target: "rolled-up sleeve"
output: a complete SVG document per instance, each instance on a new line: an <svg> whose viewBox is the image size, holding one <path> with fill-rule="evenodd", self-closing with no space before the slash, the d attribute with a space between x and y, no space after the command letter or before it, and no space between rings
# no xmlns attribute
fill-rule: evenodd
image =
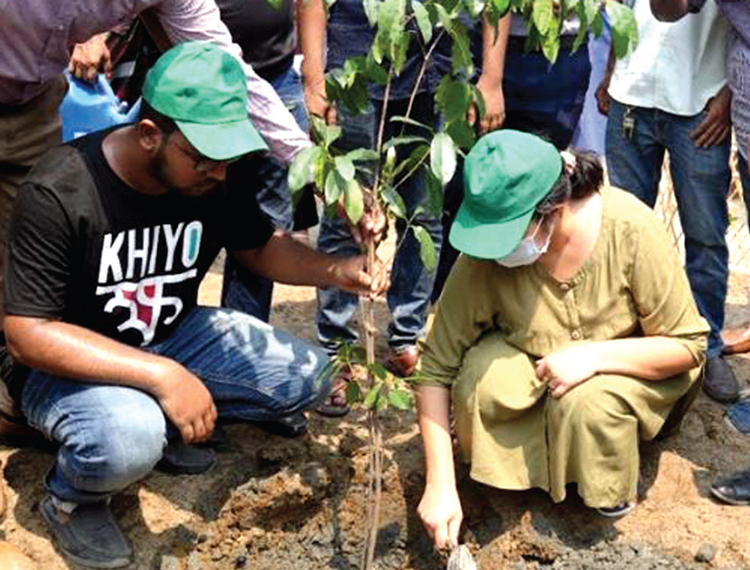
<svg viewBox="0 0 750 570"><path fill-rule="evenodd" d="M223 47L241 62L245 72L248 95L248 113L253 123L269 145L272 154L284 164L290 163L296 154L311 144L308 135L302 131L271 85L266 81L258 76L251 66L243 61L241 49L232 39L229 31L220 18L220 13L214 1L207 0L163 0L154 8L163 28L173 43L189 41L210 41Z"/></svg>
<svg viewBox="0 0 750 570"><path fill-rule="evenodd" d="M465 352L474 345L478 338L492 326L492 309L486 291L487 282L481 262L461 255L452 270L436 307L426 339L422 344L422 355L420 365L415 378L419 384L449 386L453 384L461 366Z"/></svg>
<svg viewBox="0 0 750 570"><path fill-rule="evenodd" d="M639 316L640 326L645 336L666 336L674 339L684 346L690 352L697 364L702 364L705 360L708 333L710 328L706 320L701 317L693 297L683 265L660 220L654 215L649 223L643 223L633 237L635 241L635 253L630 280L631 289Z"/></svg>

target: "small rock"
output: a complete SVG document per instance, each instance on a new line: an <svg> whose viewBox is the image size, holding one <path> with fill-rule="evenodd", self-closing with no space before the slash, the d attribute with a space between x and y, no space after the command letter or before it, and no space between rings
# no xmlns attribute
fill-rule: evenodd
<svg viewBox="0 0 750 570"><path fill-rule="evenodd" d="M703 543L700 547L696 553L694 558L696 562L708 563L712 561L715 556L716 552L715 548L712 544L708 543Z"/></svg>
<svg viewBox="0 0 750 570"><path fill-rule="evenodd" d="M160 570L179 570L179 561L177 557L169 555L164 555L161 561Z"/></svg>

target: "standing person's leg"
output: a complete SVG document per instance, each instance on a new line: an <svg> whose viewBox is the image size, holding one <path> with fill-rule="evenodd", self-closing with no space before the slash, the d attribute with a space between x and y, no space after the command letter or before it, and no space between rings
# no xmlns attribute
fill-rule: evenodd
<svg viewBox="0 0 750 570"><path fill-rule="evenodd" d="M392 318L388 330L390 352L387 365L395 374L409 377L413 372L418 359L417 340L423 336L426 318L436 274L435 268L426 268L421 260L419 242L404 220L396 220L399 247L395 253L391 276L391 285L386 297ZM442 227L439 212L430 211L428 193L422 173L418 172L398 188L406 208L407 217L412 218L412 225L426 229L432 239L438 257L442 243ZM434 110L433 93L419 93L414 101L411 117L424 124L437 126L438 118ZM388 102L388 116L404 115L409 101L397 100ZM386 137L401 135L403 125L390 123ZM405 124L402 131L405 136L421 134L420 129ZM408 145L398 151L406 157L413 149Z"/></svg>
<svg viewBox="0 0 750 570"><path fill-rule="evenodd" d="M22 407L29 423L49 438L61 444L56 459L45 480L48 494L40 505L40 510L59 548L71 559L88 567L114 568L131 563L132 549L110 512L108 504L111 496L149 473L160 458L165 444L165 418L156 400L144 392L132 388L69 380L33 370L28 379L22 393Z"/></svg>
<svg viewBox="0 0 750 570"><path fill-rule="evenodd" d="M316 317L319 341L329 355L334 355L341 344L345 342L356 342L358 337L352 322L360 301L356 295L336 289L318 289L318 311ZM325 253L340 256L356 255L362 252L360 246L354 242L348 223L337 216L334 211L321 220L318 241L318 250ZM364 148L374 148L375 111L371 110L364 114L351 116L343 106L339 111L339 122L343 130L342 145L345 149Z"/></svg>
<svg viewBox="0 0 750 570"><path fill-rule="evenodd" d="M19 106L0 106L0 331L2 327L3 274L5 241L18 187L30 169L46 151L60 143L62 139L62 127L57 108L67 92L67 83L62 75L48 83L43 91L31 101Z"/></svg>
<svg viewBox="0 0 750 570"><path fill-rule="evenodd" d="M665 114L666 120L665 132L670 158L671 171L681 224L685 238L686 270L698 308L711 327L708 343L704 382L703 386L708 395L720 402L730 402L737 399L739 391L738 383L730 367L721 357L723 346L721 331L723 327L728 275L728 251L726 241L728 222L727 199L731 178L729 163L730 147L729 139L720 145L700 148L694 144L691 135L706 115L702 112L692 117L683 117Z"/></svg>
<svg viewBox="0 0 750 570"><path fill-rule="evenodd" d="M722 334L722 338L724 345L724 354L744 353L750 351L750 327L745 325L738 328L729 329L725 329ZM746 158L742 156L741 152L738 152L737 157L738 161L737 166L741 184L743 198L748 216L747 220L750 220L750 173L748 170L748 162Z"/></svg>
<svg viewBox="0 0 750 570"><path fill-rule="evenodd" d="M572 37L563 35L561 48L557 61L553 64L540 52L526 53L524 48L525 38L511 36L508 46L503 83L506 112L504 127L532 133L549 140L560 149L567 148L572 139L582 111L591 71L588 51L584 48L571 53Z"/></svg>
<svg viewBox="0 0 750 570"><path fill-rule="evenodd" d="M259 205L277 228L291 231L293 224L293 210L292 199L287 180L288 169L269 155L254 157L248 157L240 167L248 171L247 179L261 187L257 195ZM222 296L222 306L248 313L264 321L269 320L273 288L273 282L246 269L228 255L225 265ZM303 131L308 131L308 122L304 102L304 94L300 77L292 64L270 82Z"/></svg>
<svg viewBox="0 0 750 570"><path fill-rule="evenodd" d="M659 129L654 110L625 106L612 98L606 134L606 157L609 180L611 185L627 191L635 195L642 201L653 208L656 202L665 150L660 138Z"/></svg>
<svg viewBox="0 0 750 570"><path fill-rule="evenodd" d="M712 483L711 490L712 494L719 499L730 504L741 505L750 505L750 469L745 469L717 479ZM743 328L730 337L725 336L725 352L747 352L750 348L750 332L747 328ZM738 168L742 185L743 198L750 217L750 175L747 158L738 153ZM730 406L728 410L746 410L748 400L745 398L733 406ZM727 415L730 422L732 416Z"/></svg>

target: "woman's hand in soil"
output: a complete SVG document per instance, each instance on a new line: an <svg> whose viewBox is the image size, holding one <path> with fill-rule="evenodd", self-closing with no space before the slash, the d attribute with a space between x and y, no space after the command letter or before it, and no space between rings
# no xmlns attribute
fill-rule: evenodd
<svg viewBox="0 0 750 570"><path fill-rule="evenodd" d="M179 430L185 443L205 441L212 434L217 416L217 411L210 393L202 381L177 362L171 361L163 369L154 394L165 414Z"/></svg>
<svg viewBox="0 0 750 570"><path fill-rule="evenodd" d="M595 352L590 344L575 344L556 351L537 361L536 366L536 374L539 379L547 384L551 396L559 398L575 386L589 379L597 373L596 358Z"/></svg>
<svg viewBox="0 0 750 570"><path fill-rule="evenodd" d="M463 516L461 505L456 488L452 487L447 489L428 485L418 506L418 513L429 535L432 539L436 548L440 550L458 545L458 535Z"/></svg>

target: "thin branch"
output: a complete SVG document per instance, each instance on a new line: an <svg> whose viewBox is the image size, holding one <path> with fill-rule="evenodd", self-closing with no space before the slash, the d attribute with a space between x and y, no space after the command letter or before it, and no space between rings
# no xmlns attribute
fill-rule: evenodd
<svg viewBox="0 0 750 570"><path fill-rule="evenodd" d="M409 118L413 105L414 101L419 90L420 85L424 75L430 58L434 50L445 32L445 28L440 30L437 36L434 37L431 45L424 57L417 79L408 104L405 117Z"/></svg>

